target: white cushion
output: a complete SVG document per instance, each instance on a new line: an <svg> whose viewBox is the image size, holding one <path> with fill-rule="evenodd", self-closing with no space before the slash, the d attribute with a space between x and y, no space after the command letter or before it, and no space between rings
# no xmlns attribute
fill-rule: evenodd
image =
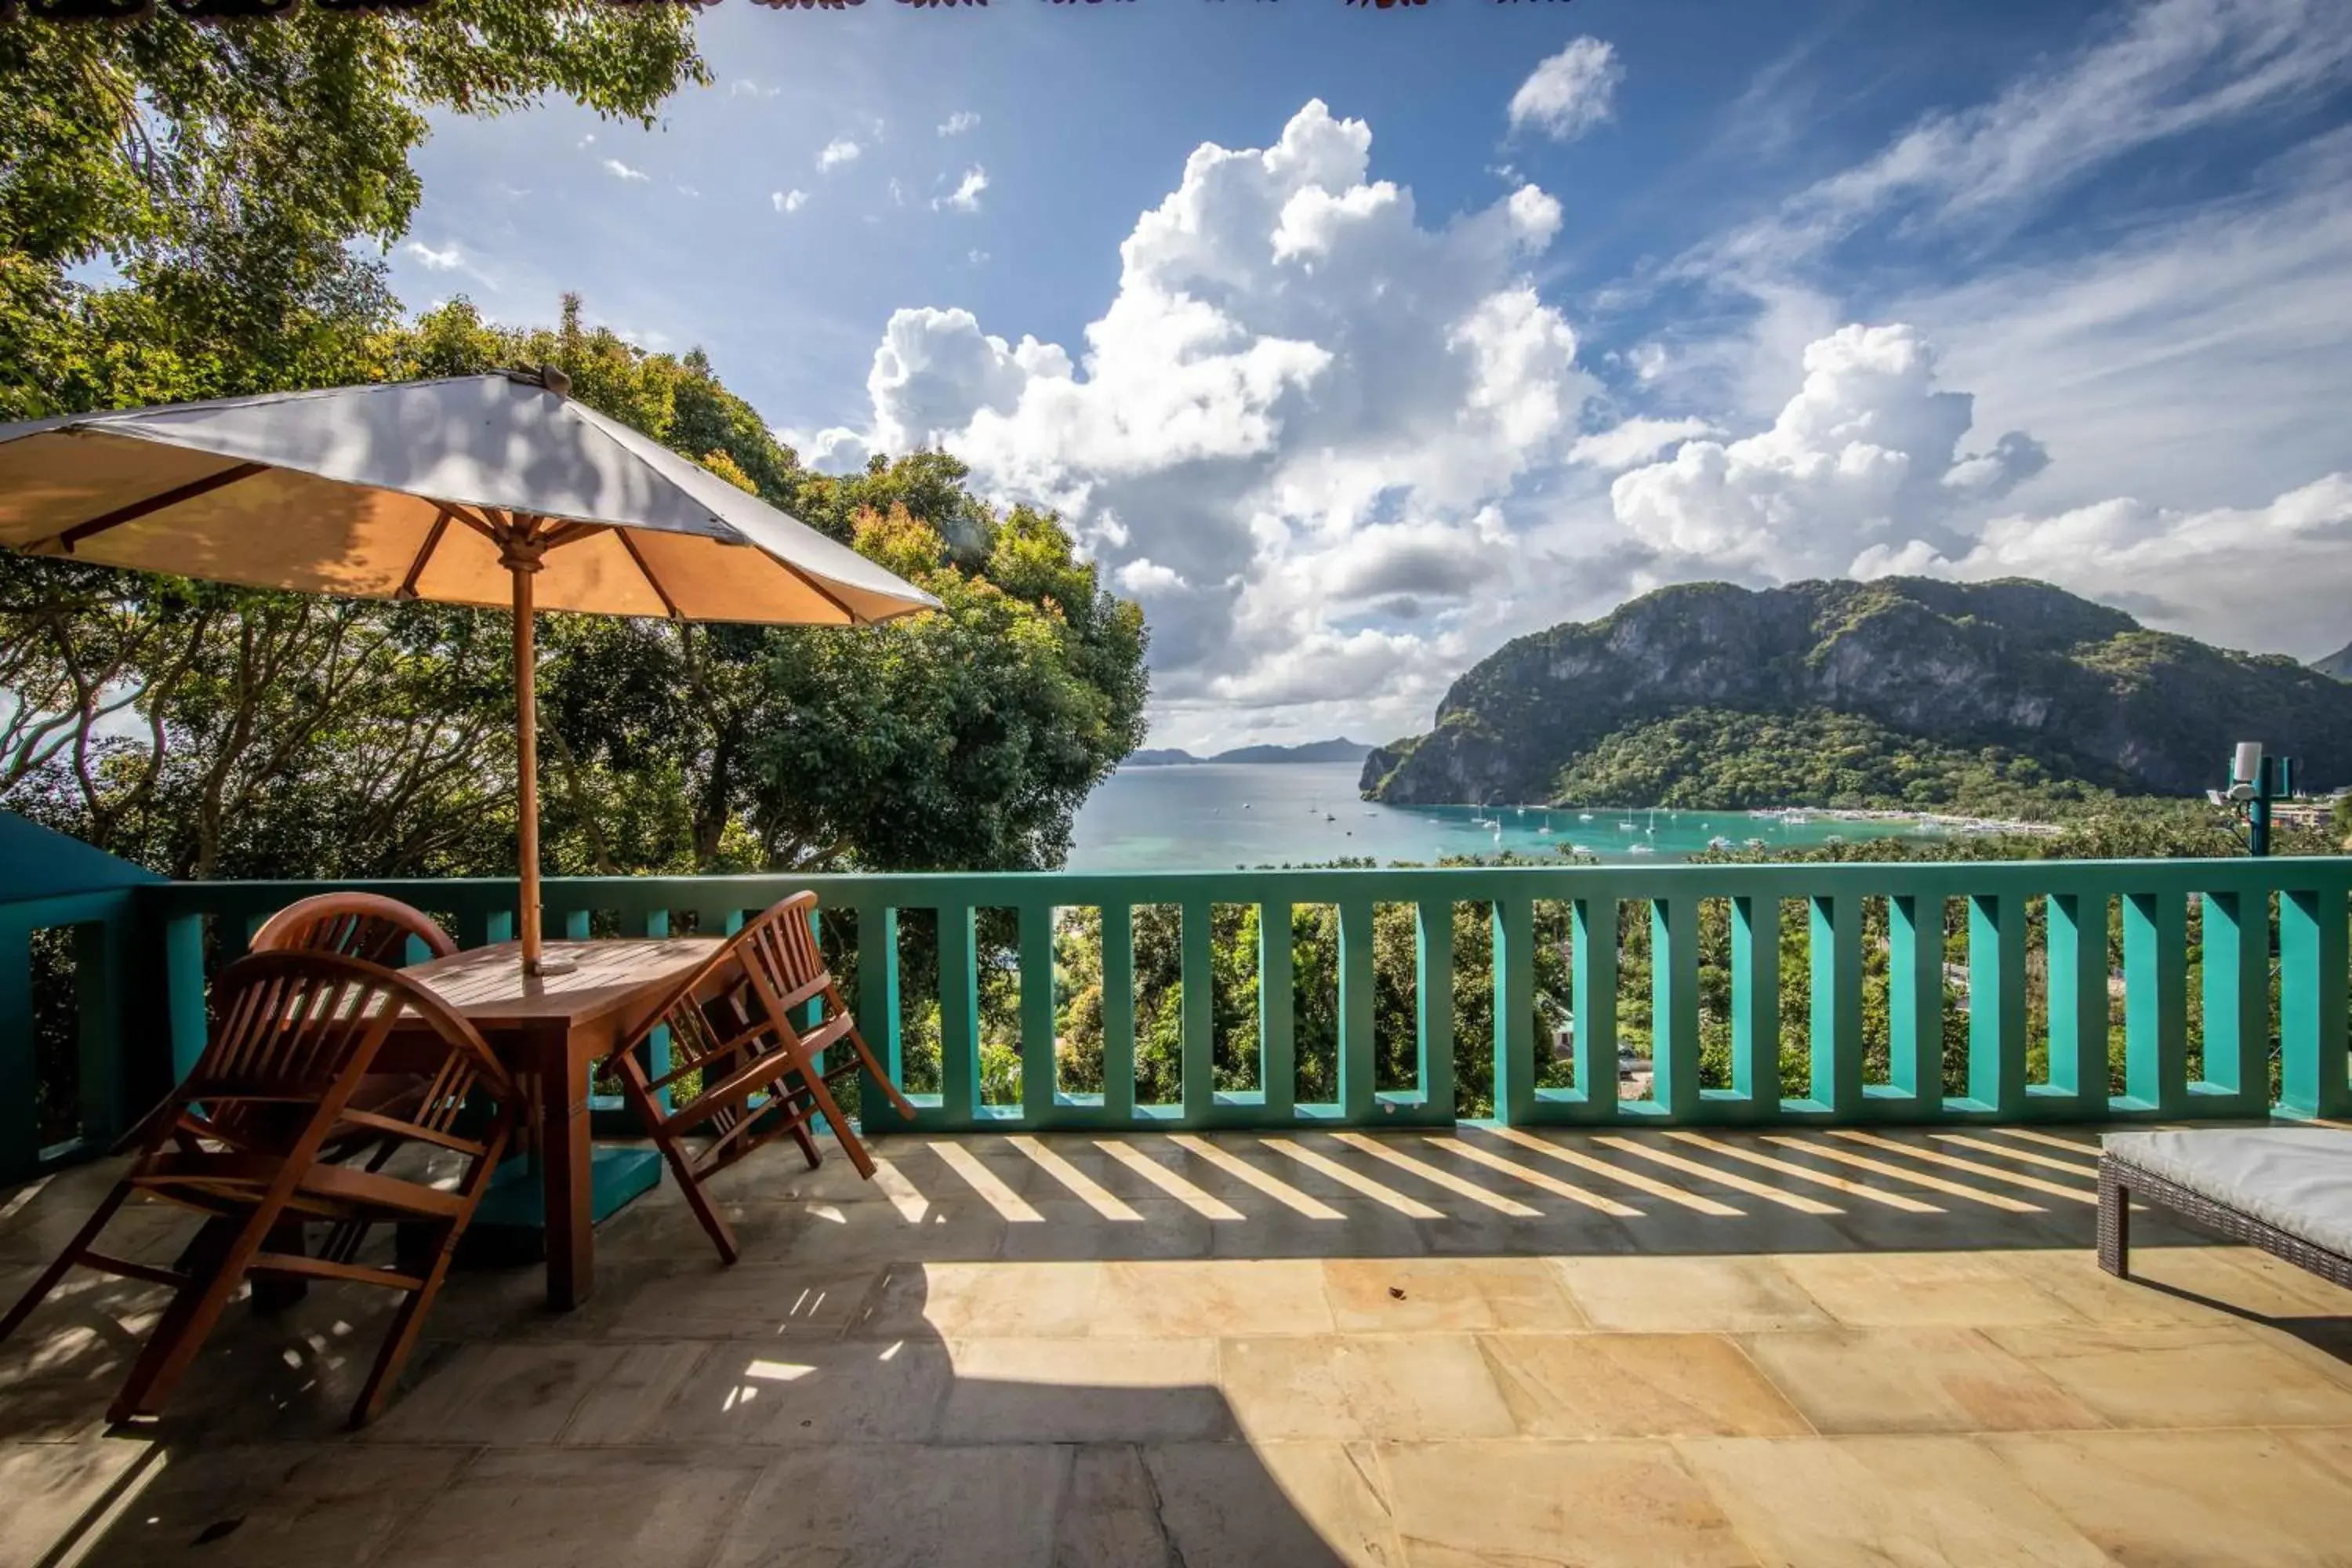
<svg viewBox="0 0 2352 1568"><path fill-rule="evenodd" d="M2258 1128L2127 1132L2105 1135L2102 1147L2120 1160L2326 1250L2352 1258L2352 1131L2323 1128L2293 1129Z"/></svg>

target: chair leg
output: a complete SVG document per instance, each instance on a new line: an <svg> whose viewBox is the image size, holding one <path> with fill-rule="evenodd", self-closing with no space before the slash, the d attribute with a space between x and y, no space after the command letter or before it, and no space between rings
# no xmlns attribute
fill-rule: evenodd
<svg viewBox="0 0 2352 1568"><path fill-rule="evenodd" d="M79 1261L133 1191L129 1182L120 1182L85 1224L0 1321L0 1342L5 1342L30 1315Z"/></svg>
<svg viewBox="0 0 2352 1568"><path fill-rule="evenodd" d="M496 1172L507 1138L505 1128L494 1131L467 1185L462 1210L442 1226L438 1242L418 1284L397 1310L347 1422L354 1431L373 1419L388 1398L421 1331L425 1318L446 1277L458 1242Z"/></svg>
<svg viewBox="0 0 2352 1568"><path fill-rule="evenodd" d="M228 1303L252 1258L281 1217L283 1205L280 1202L261 1206L221 1246L209 1268L202 1268L175 1298L161 1319L108 1414L110 1421L119 1422L160 1412Z"/></svg>
<svg viewBox="0 0 2352 1568"><path fill-rule="evenodd" d="M866 1068L868 1078L883 1093L901 1117L912 1121L917 1114L916 1110L896 1085L890 1081L881 1064L872 1052L859 1031L853 1026L847 1032L845 1037ZM835 1005L842 1005L836 994Z"/></svg>
<svg viewBox="0 0 2352 1568"><path fill-rule="evenodd" d="M813 1061L805 1051L788 1046L793 1056L797 1072L804 1087L853 1163L861 1178L871 1179L875 1171L874 1163L831 1095L824 1079L821 1063Z"/></svg>
<svg viewBox="0 0 2352 1568"><path fill-rule="evenodd" d="M803 1154L808 1167L814 1170L822 1165L823 1154L809 1130L805 1107L790 1103L798 1096L787 1093L782 1113L788 1118L791 1134Z"/></svg>
<svg viewBox="0 0 2352 1568"><path fill-rule="evenodd" d="M2113 1166L2103 1163L2098 1177L2097 1242L2097 1262L2102 1270L2120 1279L2128 1279L2129 1218L2129 1193Z"/></svg>
<svg viewBox="0 0 2352 1568"><path fill-rule="evenodd" d="M655 1142L688 1205L717 1249L723 1264L732 1266L740 1255L731 1226L709 1201L677 1134L664 1131L660 1125L663 1119L643 1069L632 1055L624 1052L615 1058L625 1096L635 1107L642 1124Z"/></svg>
<svg viewBox="0 0 2352 1568"><path fill-rule="evenodd" d="M719 1251L722 1264L731 1266L739 1260L740 1249L730 1225L713 1205L693 1168L693 1163L676 1137L663 1137L656 1139L688 1203Z"/></svg>

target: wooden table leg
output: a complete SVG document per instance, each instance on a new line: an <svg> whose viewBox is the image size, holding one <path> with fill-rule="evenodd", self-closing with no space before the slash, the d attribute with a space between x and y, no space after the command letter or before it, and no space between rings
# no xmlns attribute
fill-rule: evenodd
<svg viewBox="0 0 2352 1568"><path fill-rule="evenodd" d="M571 1047L572 1042L559 1036L540 1057L545 1067L541 1078L541 1124L548 1300L551 1309L568 1311L583 1303L593 1291L592 1142L589 1108L591 1064Z"/></svg>

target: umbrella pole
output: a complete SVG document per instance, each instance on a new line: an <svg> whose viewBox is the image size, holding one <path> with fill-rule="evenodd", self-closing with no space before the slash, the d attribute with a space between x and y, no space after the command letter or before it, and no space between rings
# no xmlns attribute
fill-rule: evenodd
<svg viewBox="0 0 2352 1568"><path fill-rule="evenodd" d="M570 965L549 966L543 962L537 779L533 578L538 569L538 559L509 552L508 559L513 584L513 634L518 728L519 845L522 965L526 974L561 973Z"/></svg>

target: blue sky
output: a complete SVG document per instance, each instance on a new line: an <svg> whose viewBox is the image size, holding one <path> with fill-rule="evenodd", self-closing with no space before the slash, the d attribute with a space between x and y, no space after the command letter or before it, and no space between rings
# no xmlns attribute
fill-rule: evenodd
<svg viewBox="0 0 2352 1568"><path fill-rule="evenodd" d="M2352 32L2336 0L2164 0L2136 5L1601 0L1362 13L1302 1L1145 0L1128 5L792 15L727 4L699 23L717 85L678 96L652 132L556 106L493 121L444 121L418 159L427 195L393 269L412 307L463 291L499 320L547 321L562 289L650 348L699 346L808 459L836 465L935 441L965 457L991 494L1052 503L1153 624L1156 742L1389 736L1422 727L1448 679L1503 640L1669 581L1913 573L2045 575L2196 636L2310 658L2352 639Z"/></svg>

